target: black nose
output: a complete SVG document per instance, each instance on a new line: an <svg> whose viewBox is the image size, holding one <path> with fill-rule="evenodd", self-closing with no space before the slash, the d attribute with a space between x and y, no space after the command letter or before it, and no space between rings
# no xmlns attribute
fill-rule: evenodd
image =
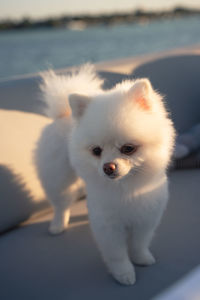
<svg viewBox="0 0 200 300"><path fill-rule="evenodd" d="M109 162L110 163L105 163L103 167L104 173L109 176L113 174L114 174L114 171L115 173L117 167L115 163Z"/></svg>

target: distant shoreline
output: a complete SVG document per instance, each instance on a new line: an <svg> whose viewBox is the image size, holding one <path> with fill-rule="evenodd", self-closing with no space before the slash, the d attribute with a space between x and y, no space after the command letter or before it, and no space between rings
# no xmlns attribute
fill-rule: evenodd
<svg viewBox="0 0 200 300"><path fill-rule="evenodd" d="M171 10L158 11L154 11L136 10L130 13L103 14L99 15L77 15L73 16L65 15L67 16L47 18L39 20L32 20L29 18L25 18L19 21L7 20L0 20L0 31L16 29L18 30L23 29L29 29L52 28L65 28L77 30L82 30L88 27L99 25L109 26L126 23L130 24L131 23L147 23L155 20L168 19L193 16L200 16L200 9L193 9L181 7L176 7Z"/></svg>

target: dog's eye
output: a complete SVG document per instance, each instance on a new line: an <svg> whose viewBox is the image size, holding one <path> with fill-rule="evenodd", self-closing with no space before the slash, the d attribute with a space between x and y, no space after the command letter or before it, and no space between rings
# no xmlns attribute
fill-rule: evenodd
<svg viewBox="0 0 200 300"><path fill-rule="evenodd" d="M95 146L97 147L92 148L92 154L95 156L100 157L102 152L102 150L99 146Z"/></svg>
<svg viewBox="0 0 200 300"><path fill-rule="evenodd" d="M126 144L122 146L120 150L121 153L127 155L131 155L136 151L138 147L134 145L128 144Z"/></svg>

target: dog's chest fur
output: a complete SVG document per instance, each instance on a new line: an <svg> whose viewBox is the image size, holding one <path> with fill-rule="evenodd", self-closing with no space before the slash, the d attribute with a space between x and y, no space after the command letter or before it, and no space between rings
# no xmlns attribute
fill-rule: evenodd
<svg viewBox="0 0 200 300"><path fill-rule="evenodd" d="M166 205L168 193L167 190L167 180L164 175L163 178L140 187L132 183L120 185L120 184L115 185L111 182L112 183L107 185L99 184L90 184L87 186L88 198L88 207L91 217L97 219L105 219L109 222L119 222L127 226L144 222L144 220L149 221L155 213L155 211L159 211Z"/></svg>

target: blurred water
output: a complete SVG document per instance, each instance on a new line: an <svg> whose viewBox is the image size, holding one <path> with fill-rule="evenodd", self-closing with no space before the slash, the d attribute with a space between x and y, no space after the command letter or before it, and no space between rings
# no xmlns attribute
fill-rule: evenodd
<svg viewBox="0 0 200 300"><path fill-rule="evenodd" d="M136 24L130 24L118 25L110 27L103 26L99 26L88 28L82 31L78 31L65 29L47 29L0 32L0 78L9 77L15 75L37 72L51 67L56 68L61 68L74 65L78 65L88 61L95 62L161 51L163 50L200 43L200 17L191 17L172 20L155 21L151 23L142 25Z"/></svg>

